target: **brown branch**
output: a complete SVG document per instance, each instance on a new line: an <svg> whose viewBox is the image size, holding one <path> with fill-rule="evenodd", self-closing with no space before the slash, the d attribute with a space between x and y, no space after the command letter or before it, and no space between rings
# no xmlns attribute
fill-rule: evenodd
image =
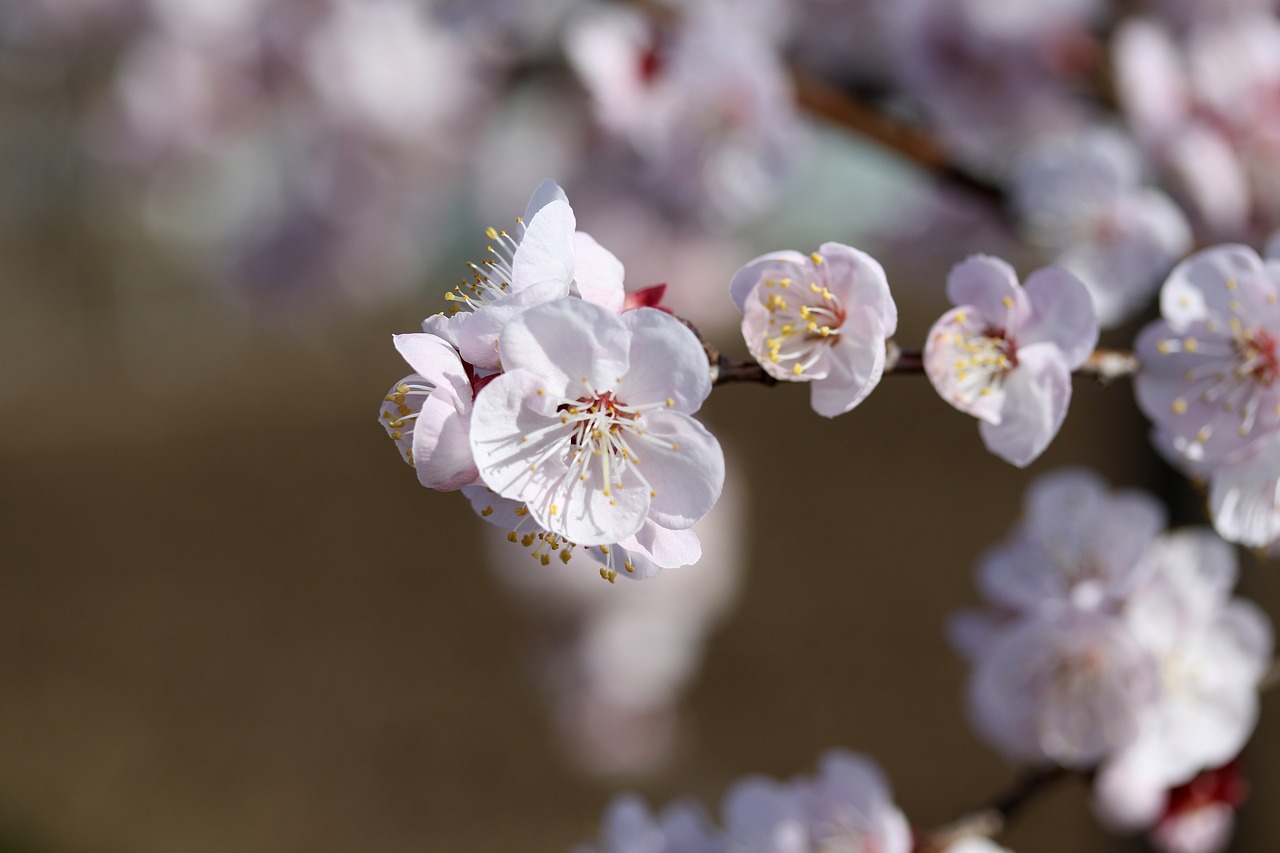
<svg viewBox="0 0 1280 853"><path fill-rule="evenodd" d="M1097 349L1076 372L1081 375L1094 377L1103 384L1135 374L1141 365L1132 351L1109 349ZM759 363L731 358L708 348L709 359L713 367L713 385L750 382L770 386L779 384L779 380L768 374ZM924 374L923 353L917 350L900 350L891 341L884 376Z"/></svg>
<svg viewBox="0 0 1280 853"><path fill-rule="evenodd" d="M1076 773L1065 768L1055 766L1030 770L1026 772L1007 789L996 796L985 806L941 828L923 834L917 839L916 853L938 853L964 837L977 836L991 838L1000 834L1031 803L1043 793Z"/></svg>
<svg viewBox="0 0 1280 853"><path fill-rule="evenodd" d="M953 162L949 153L933 136L907 123L891 117L882 111L821 80L793 70L792 75L797 104L810 113L875 141L921 167L934 173L946 182L963 187L995 204L1004 204L1005 194L1001 186L964 169Z"/></svg>

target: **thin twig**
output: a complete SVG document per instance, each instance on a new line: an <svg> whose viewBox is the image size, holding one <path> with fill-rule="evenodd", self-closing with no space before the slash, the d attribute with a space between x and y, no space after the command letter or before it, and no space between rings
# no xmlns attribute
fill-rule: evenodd
<svg viewBox="0 0 1280 853"><path fill-rule="evenodd" d="M1131 376L1139 369L1140 363L1132 351L1109 349L1097 349L1076 372L1081 375L1094 377L1104 385L1119 378ZM767 373L762 366L755 362L736 359L717 353L712 360L714 381L716 385L747 382L771 386L778 384L779 380ZM924 374L923 352L917 350L899 350L891 345L890 354L885 367L884 376Z"/></svg>
<svg viewBox="0 0 1280 853"><path fill-rule="evenodd" d="M1000 834L1026 807L1043 793L1074 773L1062 767L1047 767L1027 771L1008 789L991 800L989 804L943 827L923 835L917 847L918 853L927 853L944 850L963 837L978 836L990 838Z"/></svg>

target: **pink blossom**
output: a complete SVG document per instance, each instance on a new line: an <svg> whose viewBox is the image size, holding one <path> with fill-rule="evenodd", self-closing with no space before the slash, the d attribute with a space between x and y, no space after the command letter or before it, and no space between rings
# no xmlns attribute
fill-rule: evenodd
<svg viewBox="0 0 1280 853"><path fill-rule="evenodd" d="M781 380L811 382L811 404L817 413L830 418L851 410L873 390L882 376L886 354L886 339L896 331L897 311L881 265L865 253L840 243L826 243L808 257L793 251L774 252L757 258L739 270L730 284L732 299L744 313L742 331L750 351L769 374Z"/></svg>
<svg viewBox="0 0 1280 853"><path fill-rule="evenodd" d="M477 395L470 440L482 480L499 495L523 503L541 528L578 545L593 546L617 542L642 533L649 520L665 529L686 530L707 513L719 495L724 479L723 455L716 440L691 417L711 390L706 356L695 336L673 317L653 309L639 309L619 315L584 300L569 298L538 305L510 321L503 330L498 349L505 371Z"/></svg>
<svg viewBox="0 0 1280 853"><path fill-rule="evenodd" d="M690 802L678 802L666 807L656 818L641 799L633 795L624 795L614 800L609 806L604 816L600 843L596 845L585 845L575 848L574 853L718 853L721 849L715 830L700 807Z"/></svg>
<svg viewBox="0 0 1280 853"><path fill-rule="evenodd" d="M1010 265L999 259L979 254L955 266L948 277L948 297L957 307L946 313L930 330L924 353L925 369L937 392L955 407L979 419L981 434L988 450L1023 468L1042 453L1063 423L1071 396L1071 372L1088 358L1098 339L1098 322L1088 290L1073 274L1051 267L1034 272L1023 288Z"/></svg>

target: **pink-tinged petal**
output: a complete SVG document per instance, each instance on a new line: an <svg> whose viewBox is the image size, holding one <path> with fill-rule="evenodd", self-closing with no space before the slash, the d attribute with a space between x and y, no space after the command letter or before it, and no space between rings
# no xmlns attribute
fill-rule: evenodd
<svg viewBox="0 0 1280 853"><path fill-rule="evenodd" d="M1019 285L1016 273L1008 263L998 258L985 255L974 255L954 266L948 275L947 296L955 306L971 306L981 315L979 319L992 328L1012 332L1020 328L1030 309L1026 294Z"/></svg>
<svg viewBox="0 0 1280 853"><path fill-rule="evenodd" d="M999 356L999 352L980 350L975 353L974 342L983 343L984 320L971 305L951 309L935 323L928 335L923 357L926 374L939 395L954 407L985 422L1000 423L1005 402L1005 386L998 378L1000 372L999 365L987 364Z"/></svg>
<svg viewBox="0 0 1280 853"><path fill-rule="evenodd" d="M870 309L878 318L882 335L887 338L896 333L898 314L883 268L879 262L865 252L844 244L828 242L821 245L818 252L824 262L817 268L826 285L844 301L845 305L858 309Z"/></svg>
<svg viewBox="0 0 1280 853"><path fill-rule="evenodd" d="M574 237L576 222L572 209L566 201L554 200L549 202L527 223L526 230L514 254L512 266L512 290L518 292L528 287L546 282L558 282L567 289L574 277Z"/></svg>
<svg viewBox="0 0 1280 853"><path fill-rule="evenodd" d="M506 325L501 335L499 349L502 363L507 370L521 369L530 371L541 378L543 390L549 395L576 400L584 393L614 389L628 372L629 332L617 314L599 306L574 298L564 298L532 307Z"/></svg>
<svg viewBox="0 0 1280 853"><path fill-rule="evenodd" d="M568 292L568 282L547 281L540 284L532 285L505 298L489 304L471 312L461 312L458 316L463 318L458 331L458 349L464 359L478 368L496 371L502 367L497 346L498 340L506 325L531 307L566 296Z"/></svg>
<svg viewBox="0 0 1280 853"><path fill-rule="evenodd" d="M1214 247L1194 254L1174 268L1162 288L1160 300L1161 314L1174 328L1182 328L1192 323L1210 320L1215 315L1222 320L1233 315L1231 303L1240 298L1239 286L1248 285L1250 293L1257 288L1256 282L1269 281L1261 258L1248 246L1228 244ZM1251 308L1263 308L1266 303L1265 294L1258 294L1258 298L1250 298Z"/></svg>
<svg viewBox="0 0 1280 853"><path fill-rule="evenodd" d="M710 370L705 351L693 332L672 316L655 309L638 309L622 314L621 321L630 332L629 369L617 389L617 398L630 406L668 402L675 411L690 414L698 410L711 391Z"/></svg>
<svg viewBox="0 0 1280 853"><path fill-rule="evenodd" d="M652 521L646 521L643 527L630 539L620 543L623 547L636 552L647 558L660 568L672 568L691 565L698 562L702 555L701 542L696 532L691 529L673 530L664 527Z"/></svg>
<svg viewBox="0 0 1280 853"><path fill-rule="evenodd" d="M1167 803L1168 783L1161 771L1159 760L1145 743L1140 743L1104 763L1097 774L1093 788L1093 810L1103 824L1113 831L1123 832L1144 829L1153 825L1163 812Z"/></svg>
<svg viewBox="0 0 1280 853"><path fill-rule="evenodd" d="M860 309L846 320L838 343L830 349L827 375L811 383L811 406L817 414L831 418L850 411L870 394L882 377L886 355L884 330L877 312L871 308Z"/></svg>
<svg viewBox="0 0 1280 853"><path fill-rule="evenodd" d="M413 443L415 466L420 483L426 487L444 491L456 490L476 481L478 474L469 441L470 417L459 414L452 400L437 393L430 396L424 404L415 424Z"/></svg>
<svg viewBox="0 0 1280 853"><path fill-rule="evenodd" d="M1018 350L1018 367L1007 375L1004 384L1005 399L999 424L981 422L978 428L989 451L1019 467L1026 467L1044 451L1057 433L1066 415L1071 397L1071 375L1057 348L1046 344L1037 344Z"/></svg>
<svg viewBox="0 0 1280 853"><path fill-rule="evenodd" d="M745 310L748 295L758 284L766 279L794 278L802 274L812 266L810 259L795 251L785 250L770 253L760 256L742 267L732 278L730 286L730 295L739 310Z"/></svg>
<svg viewBox="0 0 1280 853"><path fill-rule="evenodd" d="M574 234L575 261L574 272L574 288L579 296L588 301L615 312L621 312L626 296L624 286L624 268L622 262L587 233L579 231Z"/></svg>
<svg viewBox="0 0 1280 853"><path fill-rule="evenodd" d="M1252 547L1266 547L1280 539L1280 439L1270 438L1256 451L1238 460L1222 465L1215 470L1210 481L1209 506L1215 529L1224 540Z"/></svg>
<svg viewBox="0 0 1280 853"><path fill-rule="evenodd" d="M723 487L725 472L723 452L716 438L692 417L669 410L658 410L644 414L642 421L644 434L633 448L638 459L637 468L652 489L649 517L661 526L676 530L689 528L709 511L719 497Z"/></svg>
<svg viewBox="0 0 1280 853"><path fill-rule="evenodd" d="M569 470L569 461L556 453L541 459L539 452L549 447L548 440L556 435L555 428L561 425L555 398L544 390L545 382L541 377L524 370L514 370L500 376L487 385L476 398L472 416L470 435L471 448L480 476L484 483L502 496L525 503L540 499L547 479L563 477Z"/></svg>
<svg viewBox="0 0 1280 853"><path fill-rule="evenodd" d="M1031 315L1019 330L1018 343L1023 346L1043 342L1053 343L1061 350L1068 368L1074 369L1084 363L1096 346L1099 334L1099 324L1093 301L1086 286L1074 275L1061 268L1048 267L1036 271L1026 281L1024 289L1031 306Z"/></svg>
<svg viewBox="0 0 1280 853"><path fill-rule="evenodd" d="M559 201L568 203L567 196L555 180L547 179L535 189L525 210L523 218L525 223L531 223L537 214L548 204L554 201Z"/></svg>
<svg viewBox="0 0 1280 853"><path fill-rule="evenodd" d="M413 369L432 385L438 387L447 385L460 398L470 401L470 381L458 354L448 342L434 335L424 333L393 335L393 341L397 350Z"/></svg>
<svg viewBox="0 0 1280 853"><path fill-rule="evenodd" d="M769 288L762 280L751 293L745 305L742 326L743 336L750 352L768 374L781 381L788 382L808 382L826 377L829 370L830 353L825 345L816 354L816 359L799 373L794 372L795 365L809 360L806 356L814 355L813 350L803 351L789 358L775 358L769 344L787 323L779 321L769 301L774 296L787 297L778 292L778 288ZM796 349L796 342L803 339L803 332L797 332L794 336L784 341L786 350Z"/></svg>
<svg viewBox="0 0 1280 853"><path fill-rule="evenodd" d="M972 664L981 660L996 641L1007 626L1007 619L1002 619L985 611L966 609L954 614L948 621L946 627L947 638L954 650Z"/></svg>
<svg viewBox="0 0 1280 853"><path fill-rule="evenodd" d="M1211 802L1171 814L1162 819L1151 832L1150 841L1154 849L1160 853L1224 853L1228 850L1234 830L1234 820L1235 810L1232 805L1222 802Z"/></svg>

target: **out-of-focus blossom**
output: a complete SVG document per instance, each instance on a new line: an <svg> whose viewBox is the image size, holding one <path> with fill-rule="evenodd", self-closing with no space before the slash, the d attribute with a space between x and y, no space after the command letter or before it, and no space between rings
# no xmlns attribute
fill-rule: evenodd
<svg viewBox="0 0 1280 853"><path fill-rule="evenodd" d="M988 556L981 569L981 585L992 611L966 614L952 624L953 641L973 665L968 698L973 725L982 737L1011 759L1095 770L1094 809L1107 825L1127 831L1162 826L1180 795L1174 791L1229 761L1243 749L1257 722L1259 684L1272 660L1272 628L1260 608L1232 596L1237 566L1232 548L1205 528L1161 533L1162 514L1150 499L1132 493L1109 497L1096 477L1069 470L1038 480L1028 497L1027 513L1013 540ZM1184 824L1188 833L1214 813L1204 811ZM1064 595L1063 582L1084 578Z"/></svg>
<svg viewBox="0 0 1280 853"><path fill-rule="evenodd" d="M943 849L943 853L1013 853L1005 847L999 845L987 838L979 836L966 836L952 843Z"/></svg>
<svg viewBox="0 0 1280 853"><path fill-rule="evenodd" d="M575 848L574 853L719 853L722 849L714 830L702 809L694 803L678 802L668 806L656 817L641 799L633 795L621 795L609 805L603 818L600 843L592 845L581 845Z"/></svg>
<svg viewBox="0 0 1280 853"><path fill-rule="evenodd" d="M1238 759L1220 768L1208 770L1170 792L1165 812L1149 834L1150 843L1160 853L1223 853L1228 847L1234 828L1234 811L1245 799L1246 787L1240 776Z"/></svg>
<svg viewBox="0 0 1280 853"><path fill-rule="evenodd" d="M1277 364L1276 344L1280 337L1280 264L1263 262L1251 248L1227 244L1199 252L1175 268L1161 290L1161 319L1145 327L1135 345L1143 366L1135 381L1136 396L1146 415L1173 438L1175 448L1190 459L1212 463L1224 460L1280 428L1280 368Z"/></svg>
<svg viewBox="0 0 1280 853"><path fill-rule="evenodd" d="M1259 224L1275 226L1280 219L1280 162L1275 141L1280 133L1280 113L1273 94L1280 86L1280 22L1271 10L1244 10L1238 14L1198 17L1181 39L1159 21L1137 18L1125 22L1118 31L1113 46L1118 91L1130 124L1144 149L1177 185L1176 189L1209 231L1221 237L1240 239Z"/></svg>
<svg viewBox="0 0 1280 853"><path fill-rule="evenodd" d="M1157 659L1161 694L1159 703L1147 718L1136 741L1110 759L1100 770L1095 798L1101 814L1109 823L1130 829L1151 826L1166 805L1166 791L1189 782L1203 770L1223 765L1240 752L1255 727L1258 711L1258 684L1269 664L1272 650L1271 628L1265 616L1253 604L1230 597L1237 571L1233 549L1206 529L1170 533L1152 545L1147 558L1153 570L1148 582L1134 593L1123 614L1127 627Z"/></svg>
<svg viewBox="0 0 1280 853"><path fill-rule="evenodd" d="M1068 767L1088 768L1131 743L1138 735L1142 719L1159 699L1153 660L1121 623L1106 615L1069 611L1055 617L1031 616L1020 618L999 633L975 664L969 691L970 717L978 734L1012 760L1037 763L1049 761Z"/></svg>
<svg viewBox="0 0 1280 853"><path fill-rule="evenodd" d="M379 419L408 462L416 468L421 485L440 490L455 490L476 480L477 472L469 444L469 433L473 396L470 377L456 351L443 339L427 334L395 335L395 347L416 372L399 381L385 397Z"/></svg>
<svg viewBox="0 0 1280 853"><path fill-rule="evenodd" d="M488 537L486 552L491 569L529 618L534 675L565 749L576 764L597 775L643 775L660 769L673 759L688 735L680 704L701 666L708 638L729 611L741 582L745 556L745 539L741 535L747 509L742 487L727 489L712 511L690 531L703 541L706 553L692 565L616 591L579 568L579 559L604 567L604 561L596 549L579 549L567 567L551 558L545 567L524 559L523 552L501 536ZM484 518L502 528L505 522L494 512ZM632 579L646 568L638 564L636 574L621 572ZM492 505L492 495L478 509Z"/></svg>
<svg viewBox="0 0 1280 853"><path fill-rule="evenodd" d="M761 212L775 197L801 151L803 136L788 78L776 50L725 3L692 3L669 31L635 9L605 8L574 23L568 31L566 47L570 60L592 96L601 125L636 152L643 163L644 181L671 206L714 221L739 222Z"/></svg>
<svg viewBox="0 0 1280 853"><path fill-rule="evenodd" d="M1022 468L1036 459L1053 439L1064 420L1071 396L1071 372L1085 362L1098 340L1098 322L1089 293L1079 280L1065 270L1049 267L1033 273L1023 288L1012 268L1001 259L979 255L956 265L948 277L947 292L955 307L936 322L929 334L924 352L925 370L938 393L956 408L979 419L981 435L989 451Z"/></svg>
<svg viewBox="0 0 1280 853"><path fill-rule="evenodd" d="M1142 186L1140 154L1124 136L1109 130L1096 129L1078 136L1053 138L1027 150L1016 164L1012 189L1015 210L1031 240L1053 253L1053 262L1076 274L1091 292L1102 327L1119 324L1144 307L1173 263L1192 248L1192 234L1188 223L1178 206L1165 193Z"/></svg>
<svg viewBox="0 0 1280 853"><path fill-rule="evenodd" d="M565 298L531 308L505 326L498 345L504 372L477 397L470 440L483 481L502 496L524 503L540 526L576 544L610 544L638 533L648 520L671 530L685 530L707 513L719 495L724 477L723 455L716 440L691 417L711 390L704 349L690 331L669 315L649 308L618 315L580 299Z"/></svg>
<svg viewBox="0 0 1280 853"><path fill-rule="evenodd" d="M874 389L883 374L887 340L897 329L897 311L881 265L862 251L837 243L826 243L808 257L793 251L774 252L757 258L738 271L730 285L732 299L744 313L742 332L750 351L769 374L781 380L811 382L811 402L815 411L829 418L850 411Z"/></svg>
<svg viewBox="0 0 1280 853"><path fill-rule="evenodd" d="M1269 546L1280 537L1280 511L1275 496L1280 477L1280 361L1276 350L1280 337L1280 262L1260 259L1248 246L1224 245L1201 251L1174 269L1161 292L1162 319L1145 327L1134 346L1144 365L1134 382L1139 404L1157 426L1157 445L1169 449L1175 462L1210 484L1210 507L1216 530L1228 540L1257 547Z"/></svg>
<svg viewBox="0 0 1280 853"><path fill-rule="evenodd" d="M1111 492L1100 476L1082 469L1068 469L1043 475L1030 486L1025 497L1023 517L1009 538L983 556L978 573L978 585L989 602L1012 613L1058 613L1068 608L1115 613L1152 569L1143 561L1149 547L1165 526L1166 517L1162 506L1148 495L1135 490Z"/></svg>
<svg viewBox="0 0 1280 853"><path fill-rule="evenodd" d="M1095 3L1069 0L1047 4L1002 3L997 0L903 0L887 7L896 80L908 96L917 101L948 142L967 158L990 168L1001 169L1003 159L1028 141L1046 133L1066 131L1083 123L1088 111L1071 94L1067 82L1087 69L1096 50L1087 31L1088 15Z"/></svg>

